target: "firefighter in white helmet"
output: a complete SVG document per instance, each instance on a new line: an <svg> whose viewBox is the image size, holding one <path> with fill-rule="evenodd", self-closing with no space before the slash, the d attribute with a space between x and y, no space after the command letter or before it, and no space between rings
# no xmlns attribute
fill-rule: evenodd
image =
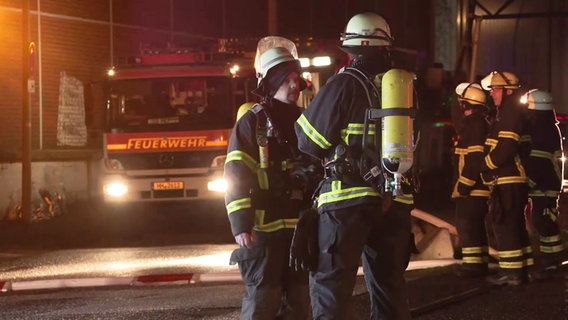
<svg viewBox="0 0 568 320"><path fill-rule="evenodd" d="M238 264L246 289L242 304L241 319L310 319L310 307L307 271L296 271L289 267L289 250L294 230L300 211L311 206L311 196L313 192L296 173L298 168L308 163L307 156L300 153L297 147L297 140L294 130L294 123L301 113L301 108L296 105L300 91L306 86L301 76L300 61L291 53L292 41L279 37L269 37L260 40L256 67L260 85L252 92L261 98L261 102L242 114L235 125L230 138L225 166L225 177L228 183L225 201L232 232L240 247L231 254L231 264Z"/></svg>
<svg viewBox="0 0 568 320"><path fill-rule="evenodd" d="M454 154L457 159L456 164L456 179L452 194L455 203L456 213L456 227L458 231L462 257L462 264L457 275L464 278L479 277L487 276L488 266L488 241L485 224L485 220L488 210L487 201L489 197L489 189L480 178L481 166L484 156L484 144L489 128L488 115L486 103L486 94L478 84L472 83L460 83L455 90L459 106L463 116L460 122L455 124L456 131L458 136L455 142Z"/></svg>
<svg viewBox="0 0 568 320"><path fill-rule="evenodd" d="M560 131L558 127L551 94L545 91L534 89L523 94L522 100L528 108L527 116L529 120L531 140L531 149L526 165L526 172L529 179L529 194L532 204L531 221L535 230L539 234L540 250L542 265L539 271L535 273L535 278L547 278L558 274L561 264L562 255L564 251L562 237L557 223L558 213L558 199L562 183L562 140Z"/></svg>
<svg viewBox="0 0 568 320"><path fill-rule="evenodd" d="M349 21L342 36L342 49L350 55L350 66L334 76L323 86L296 123L296 131L299 141L299 149L321 160L325 168L326 176L317 195L317 205L319 216L318 238L319 256L317 268L310 275L310 279L313 317L317 319L349 319L348 310L359 264L362 262L371 302L371 319L409 319L410 315L404 274L410 254L411 235L409 209L384 215L380 177L371 174L369 168L378 164L380 170L380 150L372 142L363 147L364 136L371 137L374 142L380 141L376 132L380 130L380 125L367 126L366 112L371 107L380 107L380 93L374 81L376 75L386 73L392 66L390 51L393 40L388 23L380 15L369 12L355 15ZM371 166L367 166L367 155L371 160Z"/></svg>
<svg viewBox="0 0 568 320"><path fill-rule="evenodd" d="M525 113L526 109L520 102L521 95L519 79L510 72L493 71L481 81L483 88L489 91L497 110L497 114L485 144L485 156L482 166L482 178L491 191L489 220L494 232L499 256L499 274L486 278L491 285L518 285L529 281L529 269L534 263L532 256L532 251L524 217L524 210L528 200L528 181L522 161L528 153L530 138Z"/></svg>

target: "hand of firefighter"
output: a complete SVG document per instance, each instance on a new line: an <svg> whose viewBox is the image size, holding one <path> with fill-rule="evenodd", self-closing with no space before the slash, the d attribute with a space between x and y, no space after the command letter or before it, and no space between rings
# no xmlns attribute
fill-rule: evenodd
<svg viewBox="0 0 568 320"><path fill-rule="evenodd" d="M299 220L295 228L290 250L290 255L289 266L296 271L312 271L316 269L317 261L318 244L317 242L318 214L316 209L311 208L301 212Z"/></svg>
<svg viewBox="0 0 568 320"><path fill-rule="evenodd" d="M249 231L251 232L244 232L239 234L235 236L235 240L237 244L242 247L251 248L254 244L256 241L256 235L254 230Z"/></svg>

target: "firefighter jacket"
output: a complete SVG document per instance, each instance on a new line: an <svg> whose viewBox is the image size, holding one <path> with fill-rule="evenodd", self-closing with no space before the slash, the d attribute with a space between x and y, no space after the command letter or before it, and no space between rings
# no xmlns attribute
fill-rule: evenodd
<svg viewBox="0 0 568 320"><path fill-rule="evenodd" d="M235 125L229 141L227 157L225 164L225 178L228 184L228 189L225 196L225 203L229 218L233 235L254 230L258 232L274 232L282 230L288 230L292 232L297 222L300 210L310 205L309 196L303 193L314 192L303 190L291 173L297 165L303 163L308 156L299 154L296 144L297 139L294 130L294 123L301 113L301 108L295 105L285 104L274 99L272 104L257 105L242 116ZM268 162L266 166L261 165L260 152L268 151ZM259 141L263 148L259 148Z"/></svg>
<svg viewBox="0 0 568 320"><path fill-rule="evenodd" d="M528 135L528 127L524 113L525 107L520 104L520 93L517 89L512 95L504 96L502 102L485 143L485 156L481 168L483 182L488 185L516 183L527 183L527 178L522 162L528 153L528 143L531 139Z"/></svg>
<svg viewBox="0 0 568 320"><path fill-rule="evenodd" d="M359 78L345 72L341 72L332 77L320 90L313 100L297 121L295 127L298 138L298 146L300 150L326 163L336 158L336 147L342 143L346 145L351 159L360 159L362 152L362 143L366 110L369 106L368 92L373 88L365 88ZM317 205L320 210L335 210L368 203L379 204L381 195L374 187L363 181L357 168L353 168L352 172L341 179L334 175L328 175L321 185L321 188L317 197ZM367 135L375 137L375 126L371 125Z"/></svg>
<svg viewBox="0 0 568 320"><path fill-rule="evenodd" d="M473 110L472 114L462 119L459 130L460 134L454 152L457 158L457 177L451 197L464 196L474 196L489 197L489 191L488 186L484 185L480 175L481 171L481 167L484 157L484 143L487 136L488 126L485 116L481 110Z"/></svg>
<svg viewBox="0 0 568 320"><path fill-rule="evenodd" d="M562 178L561 169L562 145L561 136L554 111L534 110L528 110L527 114L530 126L531 142L531 150L526 165L526 173L529 179L529 185L531 188L530 197L548 197L555 198L560 194Z"/></svg>

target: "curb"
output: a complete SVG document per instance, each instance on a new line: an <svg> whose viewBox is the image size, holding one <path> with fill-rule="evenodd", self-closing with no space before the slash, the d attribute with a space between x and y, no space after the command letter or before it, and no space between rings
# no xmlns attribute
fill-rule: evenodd
<svg viewBox="0 0 568 320"><path fill-rule="evenodd" d="M6 281L0 282L0 292L52 289L65 288L97 287L108 286L135 286L152 285L193 284L209 282L237 282L242 281L239 271L231 272L200 274L187 273L185 274L171 274L147 275L132 277L87 278L62 279L44 280L14 281Z"/></svg>
<svg viewBox="0 0 568 320"><path fill-rule="evenodd" d="M156 285L184 285L201 283L224 282L242 282L240 271L236 271L198 274L191 273L173 274L164 274L146 275L131 277L86 278L64 279L40 280L18 281L0 281L0 292L6 292L32 290L67 288L97 287L108 286L133 286ZM406 271L421 269L425 269L459 263L460 260L448 259L446 260L433 260L411 261ZM362 277L363 271L361 266L356 274Z"/></svg>

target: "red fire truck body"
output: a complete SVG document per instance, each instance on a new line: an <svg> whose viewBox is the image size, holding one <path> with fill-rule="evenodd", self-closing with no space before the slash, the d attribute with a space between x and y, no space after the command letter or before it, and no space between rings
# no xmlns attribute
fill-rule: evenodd
<svg viewBox="0 0 568 320"><path fill-rule="evenodd" d="M109 70L106 88L106 129L104 135L104 174L102 185L105 203L195 200L222 200L224 188L222 177L227 145L238 107L248 101L254 101L249 92L257 86L252 59L225 53L214 54L181 50L170 50L166 52L147 52Z"/></svg>

